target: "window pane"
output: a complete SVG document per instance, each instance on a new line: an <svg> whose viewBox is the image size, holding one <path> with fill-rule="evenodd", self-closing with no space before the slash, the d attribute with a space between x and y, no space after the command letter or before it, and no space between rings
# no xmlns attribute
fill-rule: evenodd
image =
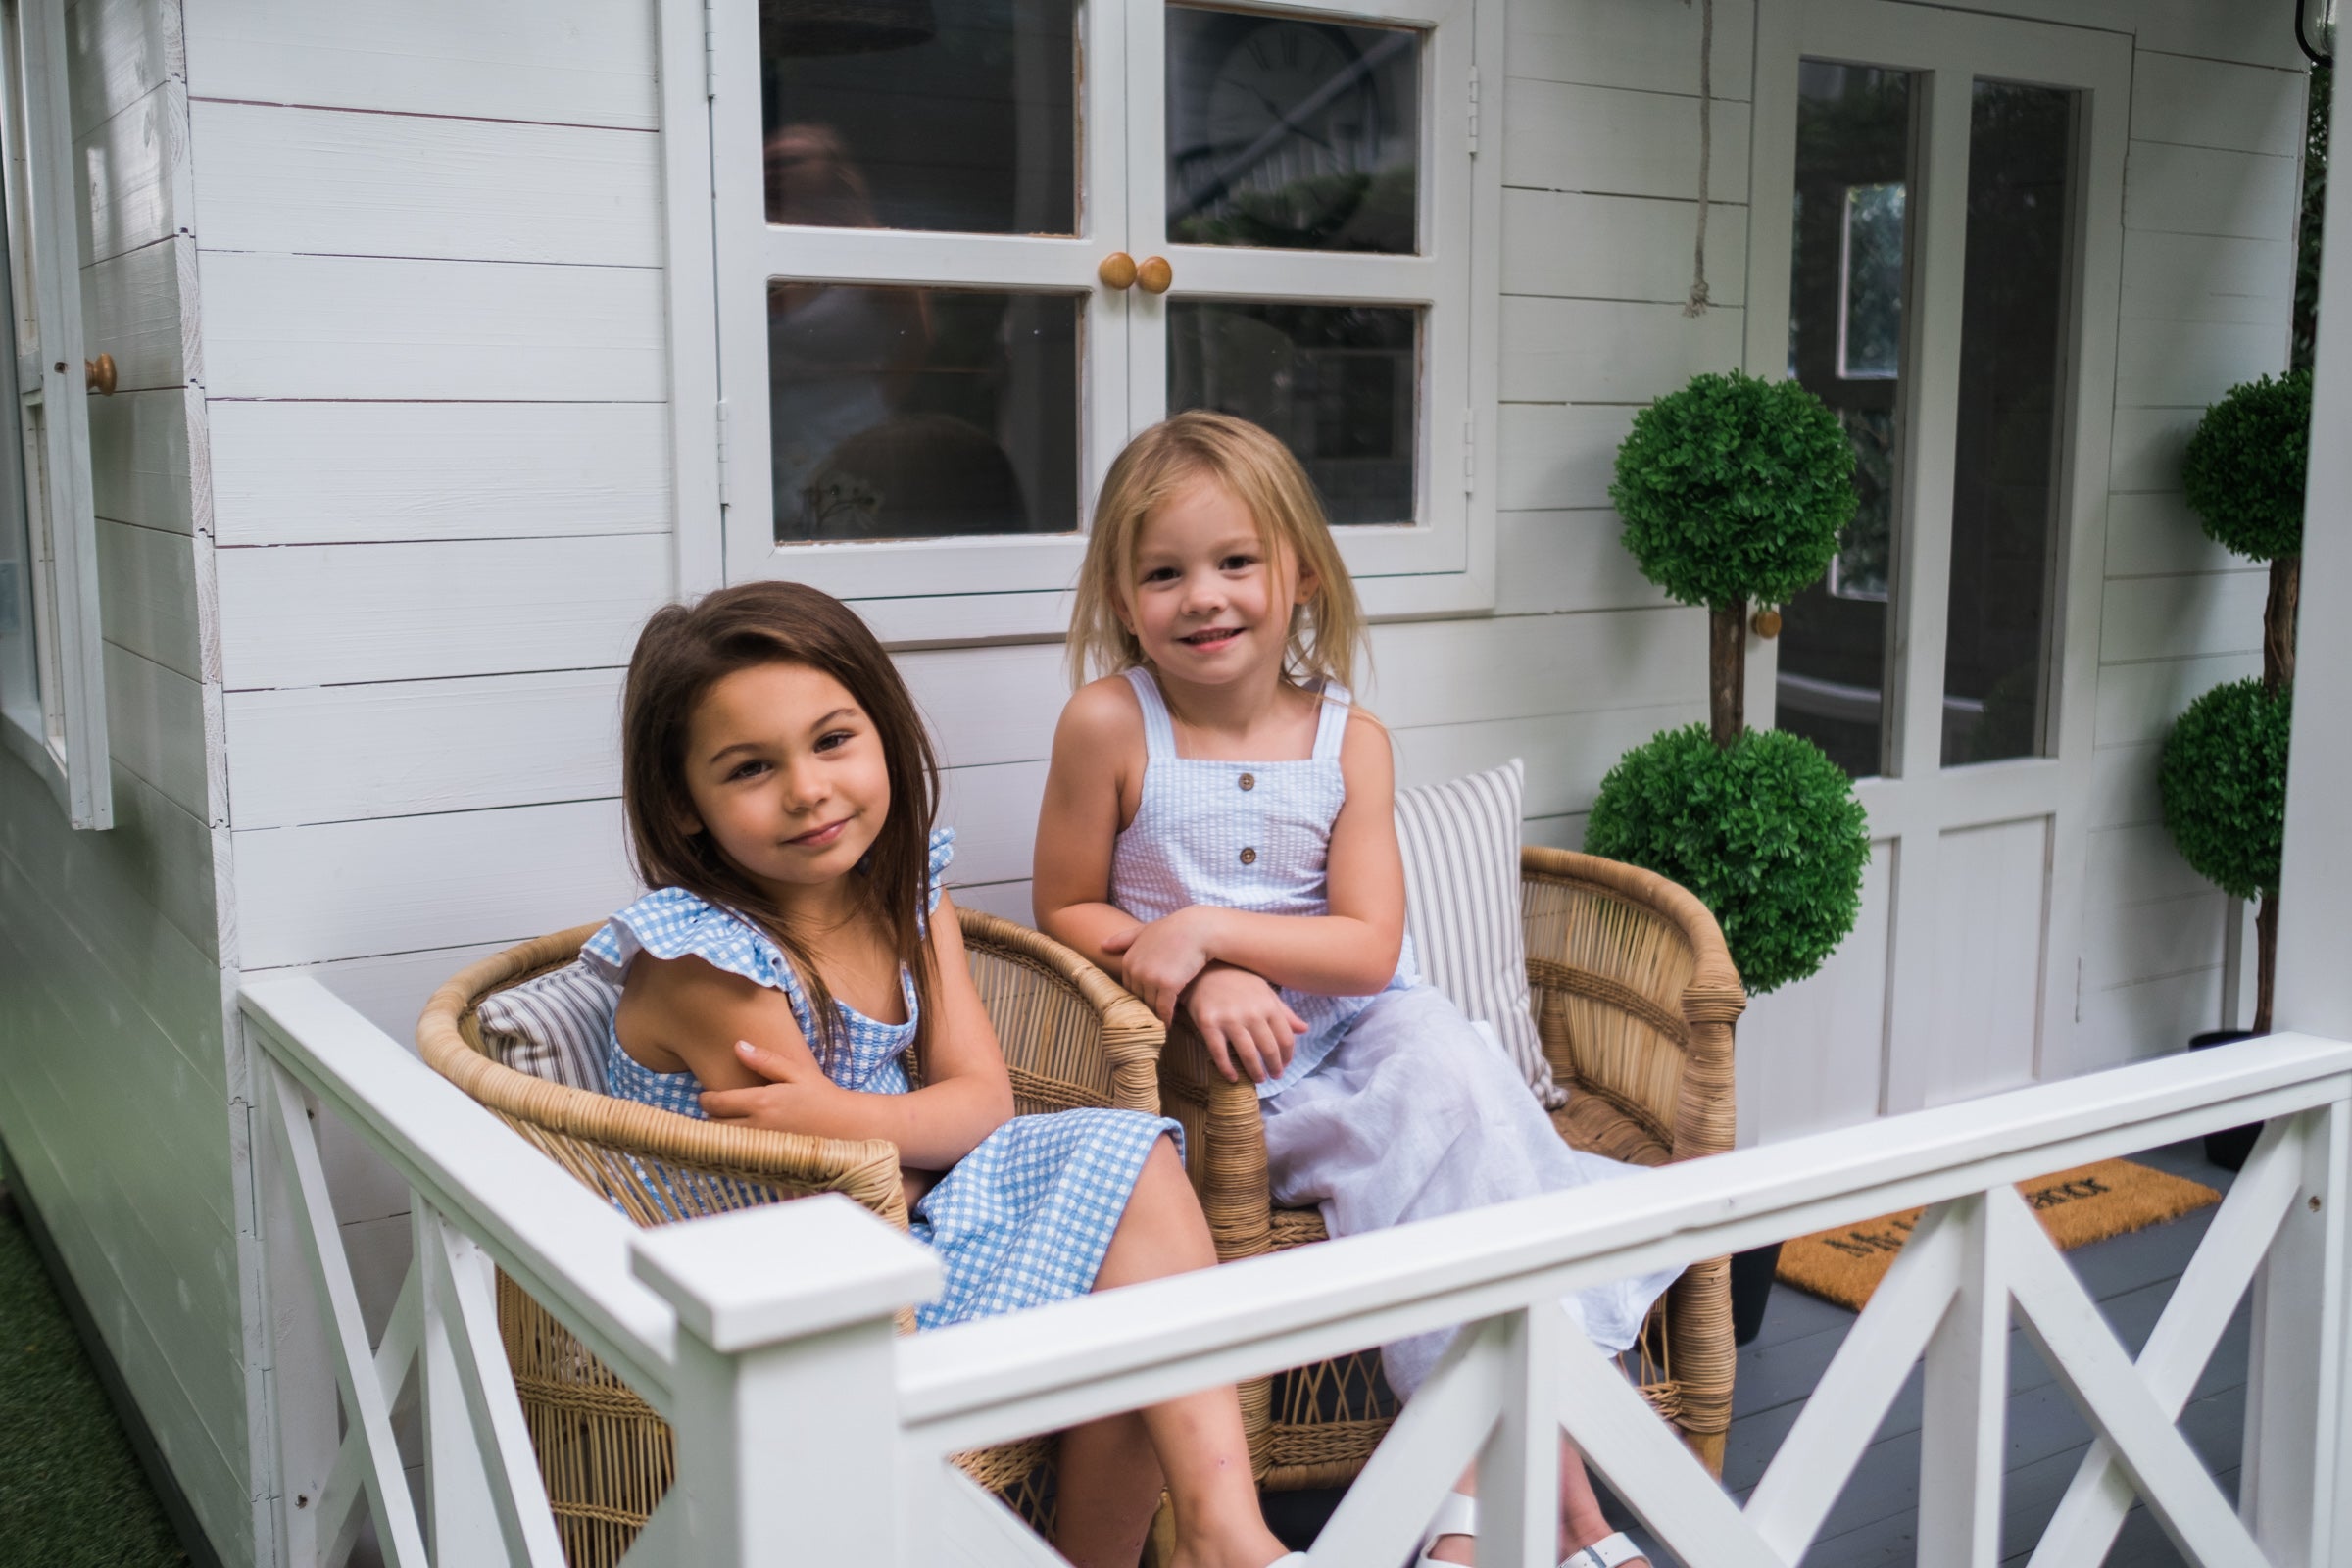
<svg viewBox="0 0 2352 1568"><path fill-rule="evenodd" d="M1167 306L1169 341L1169 412L1207 408L1252 420L1280 436L1312 477L1334 524L1409 523L1414 519L1418 310L1409 307L1329 306L1220 300L1175 300Z"/></svg>
<svg viewBox="0 0 2352 1568"><path fill-rule="evenodd" d="M767 219L773 223L981 232L1072 234L1077 231L1076 89L1079 58L1075 0L760 0Z"/></svg>
<svg viewBox="0 0 2352 1568"><path fill-rule="evenodd" d="M1077 524L1079 300L1072 296L778 283L770 286L769 351L771 452L776 539L787 542L1075 530Z"/></svg>
<svg viewBox="0 0 2352 1568"><path fill-rule="evenodd" d="M1808 61L1801 63L1791 276L1789 376L1822 398L1839 418L1856 450L1860 507L1824 580L1785 607L1777 690L1778 725L1810 738L1853 777L1880 775L1886 770L1886 694L1890 676L1887 627L1901 466L1903 343L1908 287L1908 193L1914 160L1911 75L1900 72Z"/></svg>
<svg viewBox="0 0 2352 1568"><path fill-rule="evenodd" d="M1420 34L1415 30L1171 6L1167 13L1168 234L1185 243L1403 253L1415 251Z"/></svg>
<svg viewBox="0 0 2352 1568"><path fill-rule="evenodd" d="M2075 94L2059 89L1979 80L1973 95L1967 241L1941 755L1945 765L2041 754L2045 750L2051 598L2058 520L2064 342L2070 299Z"/></svg>

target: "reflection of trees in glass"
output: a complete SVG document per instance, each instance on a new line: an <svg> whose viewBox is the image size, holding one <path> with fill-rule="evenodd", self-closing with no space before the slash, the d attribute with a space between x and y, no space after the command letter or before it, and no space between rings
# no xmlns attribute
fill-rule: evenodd
<svg viewBox="0 0 2352 1568"><path fill-rule="evenodd" d="M1231 191L1214 209L1177 219L1170 226L1170 238L1185 243L1396 253L1412 250L1416 172L1409 167L1369 173L1357 172L1308 175L1270 190L1239 189Z"/></svg>
<svg viewBox="0 0 2352 1568"><path fill-rule="evenodd" d="M1906 187L1901 181L1850 186L1846 198L1844 240L1844 292L1838 374L1847 378L1887 378L1900 372Z"/></svg>
<svg viewBox="0 0 2352 1568"><path fill-rule="evenodd" d="M1856 515L1839 536L1838 553L1832 567L1832 591L1839 597L1884 600L1887 597L1894 509L1895 422L1891 411L1847 409L1837 411L1856 454L1854 480L1859 499Z"/></svg>

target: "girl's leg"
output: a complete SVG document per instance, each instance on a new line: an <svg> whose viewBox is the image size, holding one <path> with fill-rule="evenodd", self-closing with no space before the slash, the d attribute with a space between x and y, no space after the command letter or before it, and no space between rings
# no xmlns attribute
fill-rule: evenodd
<svg viewBox="0 0 2352 1568"><path fill-rule="evenodd" d="M1138 1561L1163 1486L1163 1474L1147 1426L1141 1415L1130 1411L1062 1432L1057 1452L1056 1548L1078 1568L1096 1568L1097 1564L1130 1568Z"/></svg>
<svg viewBox="0 0 2352 1568"><path fill-rule="evenodd" d="M1156 1502L1162 1474L1174 1506L1178 1541L1176 1568L1265 1568L1285 1551L1262 1521L1236 1395L1229 1385L1174 1398L1131 1416L1092 1424L1065 1436L1061 1522L1055 1545L1080 1568L1116 1562L1123 1568L1134 1562ZM1095 1281L1099 1291L1212 1266L1216 1260L1211 1236L1171 1143L1162 1138L1147 1160ZM1116 1468L1132 1438L1113 1429L1123 1420L1140 1423L1158 1461L1156 1466ZM1085 1483L1098 1490L1072 1509L1074 1486L1067 1467L1074 1442L1082 1471L1102 1477Z"/></svg>
<svg viewBox="0 0 2352 1568"><path fill-rule="evenodd" d="M1572 1445L1562 1440L1559 1451L1560 1521L1556 1547L1561 1558L1614 1532L1601 1510L1581 1457ZM1441 1538L1429 1554L1440 1562L1470 1564L1475 1561L1475 1544L1471 1537L1449 1536ZM1456 1482L1454 1490L1466 1495L1476 1495L1476 1465L1471 1466ZM1634 1560L1646 1565L1646 1557Z"/></svg>

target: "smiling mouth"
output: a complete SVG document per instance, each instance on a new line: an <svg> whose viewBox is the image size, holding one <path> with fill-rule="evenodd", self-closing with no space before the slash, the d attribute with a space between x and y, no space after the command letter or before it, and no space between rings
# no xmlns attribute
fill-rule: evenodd
<svg viewBox="0 0 2352 1568"><path fill-rule="evenodd" d="M1244 628L1234 627L1214 627L1196 632L1179 639L1184 645L1204 649L1211 649L1221 647L1240 636Z"/></svg>
<svg viewBox="0 0 2352 1568"><path fill-rule="evenodd" d="M785 841L790 845L807 848L820 848L832 844L847 826L849 818L843 818Z"/></svg>

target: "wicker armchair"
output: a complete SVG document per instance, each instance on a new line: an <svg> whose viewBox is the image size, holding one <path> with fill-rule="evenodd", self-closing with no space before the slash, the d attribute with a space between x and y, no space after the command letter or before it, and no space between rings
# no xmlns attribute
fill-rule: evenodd
<svg viewBox="0 0 2352 1568"><path fill-rule="evenodd" d="M574 1176L645 1226L826 1192L842 1192L903 1230L908 1222L896 1148L886 1141L838 1141L709 1123L534 1078L501 1065L484 1043L475 1008L487 995L570 961L597 926L587 925L520 945L467 967L435 992L419 1021L416 1037L426 1061ZM668 1426L549 1313L502 1274L498 1294L502 1335L565 1551L572 1568L609 1568L619 1561L674 1476ZM1156 1112L1162 1028L1147 1008L1065 947L986 912L958 910L972 974L1004 1050L1019 1113L1102 1105ZM1050 1442L1040 1438L962 1456L963 1468L1042 1528L1050 1523Z"/></svg>
<svg viewBox="0 0 2352 1568"><path fill-rule="evenodd" d="M1562 1137L1579 1149L1649 1166L1728 1151L1734 1136L1733 1026L1746 1001L1715 919L1689 891L1641 868L1570 852L1531 847L1522 851L1522 903L1533 1004L1546 1055L1572 1098L1552 1118ZM1263 1130L1252 1086L1222 1079L1190 1027L1173 1030L1161 1069L1162 1112L1185 1126L1191 1173L1224 1259L1250 1256L1327 1239L1319 1213L1270 1207ZM1243 1392L1254 1463L1269 1490L1341 1485L1358 1473L1397 1409L1373 1349L1289 1372ZM1728 1433L1735 1360L1725 1258L1693 1266L1672 1287L1644 1328L1632 1370L1652 1405L1718 1475Z"/></svg>

